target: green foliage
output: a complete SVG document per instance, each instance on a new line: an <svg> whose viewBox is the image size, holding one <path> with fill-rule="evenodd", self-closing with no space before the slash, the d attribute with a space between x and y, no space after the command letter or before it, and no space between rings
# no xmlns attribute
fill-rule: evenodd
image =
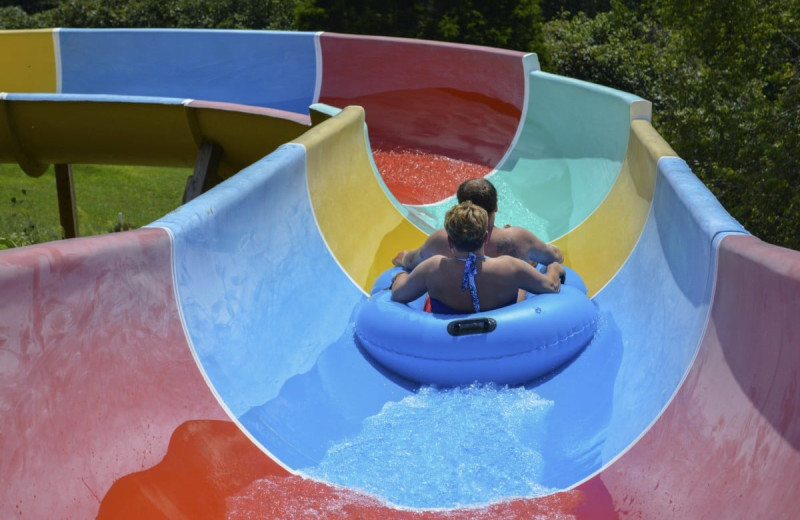
<svg viewBox="0 0 800 520"><path fill-rule="evenodd" d="M40 24L36 17L30 15L19 6L11 6L9 7L0 7L0 29L31 29L40 28Z"/></svg>
<svg viewBox="0 0 800 520"><path fill-rule="evenodd" d="M649 95L654 94L653 81L659 63L656 57L658 47L645 43L655 37L656 30L648 20L629 10L619 9L613 11L601 13L593 19L582 13L571 16L567 13L545 25L545 41L548 48L553 66L559 74L613 87L652 99Z"/></svg>
<svg viewBox="0 0 800 520"><path fill-rule="evenodd" d="M409 12L415 14L418 10L420 3L416 0L404 3L398 0L301 0L296 10L296 22L299 30L343 32L354 34L368 34L407 37L418 37L419 31L413 14L411 23L403 17L403 4Z"/></svg>
<svg viewBox="0 0 800 520"><path fill-rule="evenodd" d="M11 7L16 7L28 13L34 13L54 7L58 3L57 0L29 0L25 1L13 0L0 0L0 8Z"/></svg>
<svg viewBox="0 0 800 520"><path fill-rule="evenodd" d="M347 33L382 35L456 42L538 52L541 58L546 54L542 37L542 18L538 0L423 0L406 1L396 0L302 0L296 11L298 30L322 30Z"/></svg>
<svg viewBox="0 0 800 520"><path fill-rule="evenodd" d="M542 17L538 0L513 1L509 0L495 0L491 2L476 0L441 0L433 3L431 21L423 37L455 42L481 45L525 51L537 51L541 59L545 61L546 53L542 35Z"/></svg>
<svg viewBox="0 0 800 520"><path fill-rule="evenodd" d="M593 17L600 13L610 10L610 0L542 0L541 5L542 13L545 20L549 21L560 17L565 13L571 13L573 14L582 13L589 17Z"/></svg>
<svg viewBox="0 0 800 520"><path fill-rule="evenodd" d="M23 6L0 8L0 27L11 29L42 27L69 27L114 28L127 27L150 28L173 27L182 28L250 29L294 30L294 11L298 0L179 0L168 2L161 0L61 0L49 2L29 2L30 8Z"/></svg>
<svg viewBox="0 0 800 520"><path fill-rule="evenodd" d="M424 14L420 10L420 1L388 0L301 0L296 11L296 21L299 30L324 30L357 34L365 34L410 37L418 37L419 23Z"/></svg>
<svg viewBox="0 0 800 520"><path fill-rule="evenodd" d="M633 7L613 0L611 10L591 18L582 14L565 16L546 24L545 36L556 72L635 93L654 102L654 126L713 192L730 213L752 233L769 242L800 250L800 173L797 166L800 150L800 5L788 0L725 2L718 0L658 0Z"/></svg>

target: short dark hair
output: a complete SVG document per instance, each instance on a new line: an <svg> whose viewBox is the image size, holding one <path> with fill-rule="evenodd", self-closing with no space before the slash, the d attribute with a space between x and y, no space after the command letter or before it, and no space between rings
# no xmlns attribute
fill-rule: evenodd
<svg viewBox="0 0 800 520"><path fill-rule="evenodd" d="M484 178L474 178L466 181L459 185L457 192L457 198L459 203L470 201L483 208L486 212L490 214L497 211L497 193L495 188L491 182Z"/></svg>
<svg viewBox="0 0 800 520"><path fill-rule="evenodd" d="M470 201L466 201L451 208L445 216L445 229L448 236L457 250L467 252L478 250L483 245L488 229L488 214L484 209Z"/></svg>

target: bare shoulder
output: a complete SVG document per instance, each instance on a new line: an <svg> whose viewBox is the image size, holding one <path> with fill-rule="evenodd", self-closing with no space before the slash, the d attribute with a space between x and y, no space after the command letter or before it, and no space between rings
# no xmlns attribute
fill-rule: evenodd
<svg viewBox="0 0 800 520"><path fill-rule="evenodd" d="M526 264L525 262L513 256L504 255L490 258L490 263L492 270L501 274L508 274L513 273L521 269L523 269Z"/></svg>
<svg viewBox="0 0 800 520"><path fill-rule="evenodd" d="M508 226L500 228L495 227L492 232L490 242L493 247L496 256L505 255L513 256L522 259L532 245L538 241L537 237L531 232L524 228L515 226Z"/></svg>
<svg viewBox="0 0 800 520"><path fill-rule="evenodd" d="M548 264L555 261L563 263L563 255L557 246L547 244L526 228L514 226L497 228L492 232L491 243L492 249L491 254L513 256L522 260Z"/></svg>
<svg viewBox="0 0 800 520"><path fill-rule="evenodd" d="M491 256L497 257L505 255L516 257L520 257L520 249L515 229L520 229L511 227L505 228L499 228L495 227L492 232L490 239L491 251L490 249Z"/></svg>
<svg viewBox="0 0 800 520"><path fill-rule="evenodd" d="M426 263L431 264L440 263L440 262L448 257L442 254L435 254L425 259L422 263Z"/></svg>
<svg viewBox="0 0 800 520"><path fill-rule="evenodd" d="M517 226L511 226L504 229L509 240L515 241L519 243L528 243L539 240L537 236L526 228Z"/></svg>
<svg viewBox="0 0 800 520"><path fill-rule="evenodd" d="M443 260L447 258L446 256L439 254L435 254L427 258L418 264L416 268L413 271L427 272L437 268Z"/></svg>
<svg viewBox="0 0 800 520"><path fill-rule="evenodd" d="M426 240L424 245L425 253L424 257L427 258L437 255L446 255L449 251L449 246L445 229L438 229L429 235Z"/></svg>

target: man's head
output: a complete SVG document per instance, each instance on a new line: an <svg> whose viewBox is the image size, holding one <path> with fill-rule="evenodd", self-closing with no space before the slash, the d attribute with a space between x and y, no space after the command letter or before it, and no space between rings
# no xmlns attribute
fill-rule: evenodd
<svg viewBox="0 0 800 520"><path fill-rule="evenodd" d="M465 201L451 208L445 216L445 230L454 248L459 251L466 252L476 251L483 245L488 235L488 214L483 208L469 201Z"/></svg>
<svg viewBox="0 0 800 520"><path fill-rule="evenodd" d="M457 198L459 203L470 201L484 209L489 215L497 211L497 193L493 184L484 178L474 178L466 181L459 185L457 192Z"/></svg>
<svg viewBox="0 0 800 520"><path fill-rule="evenodd" d="M497 193L493 184L484 178L474 178L463 182L457 189L457 198L459 203L470 201L482 208L487 212L489 220L488 227L490 235L494 227L495 215L497 208Z"/></svg>

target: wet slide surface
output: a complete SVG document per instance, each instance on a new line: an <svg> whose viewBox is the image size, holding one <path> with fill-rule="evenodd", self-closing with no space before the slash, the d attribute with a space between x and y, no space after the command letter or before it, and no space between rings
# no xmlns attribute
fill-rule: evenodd
<svg viewBox="0 0 800 520"><path fill-rule="evenodd" d="M265 135L263 158L145 229L1 252L0 409L3 415L0 512L8 517L137 518L715 518L794 517L798 511L793 485L800 478L797 325L800 261L797 254L759 242L734 221L649 125L649 105L634 96L544 73L528 57L506 51L347 35L219 31L63 31L0 32L0 44L23 48L3 66L26 71L27 80L0 88L24 93L4 95L0 158L40 164L73 160L68 149L46 145L69 132L71 112L89 117L80 139L82 157L108 156L110 140L102 126L116 114L146 109L151 116L131 119L128 136L148 150L149 119L169 121L177 153L140 159L185 161L205 137L221 139L244 119ZM583 275L602 317L596 338L574 361L556 373L516 389L477 385L455 389L420 388L385 371L361 351L353 336L353 319L373 282L399 250L421 242L428 217L461 179L486 169L501 194L501 216L531 226L561 247L569 263ZM230 139L230 164L247 160L263 148L252 140ZM443 179L420 165L462 164ZM280 77L265 96L249 86ZM199 80L184 92L177 68ZM320 101L345 108L340 112L314 104ZM220 66L222 55L244 58ZM137 155L121 147L111 156ZM392 156L379 177L382 157ZM601 233L616 230L614 243Z"/></svg>

